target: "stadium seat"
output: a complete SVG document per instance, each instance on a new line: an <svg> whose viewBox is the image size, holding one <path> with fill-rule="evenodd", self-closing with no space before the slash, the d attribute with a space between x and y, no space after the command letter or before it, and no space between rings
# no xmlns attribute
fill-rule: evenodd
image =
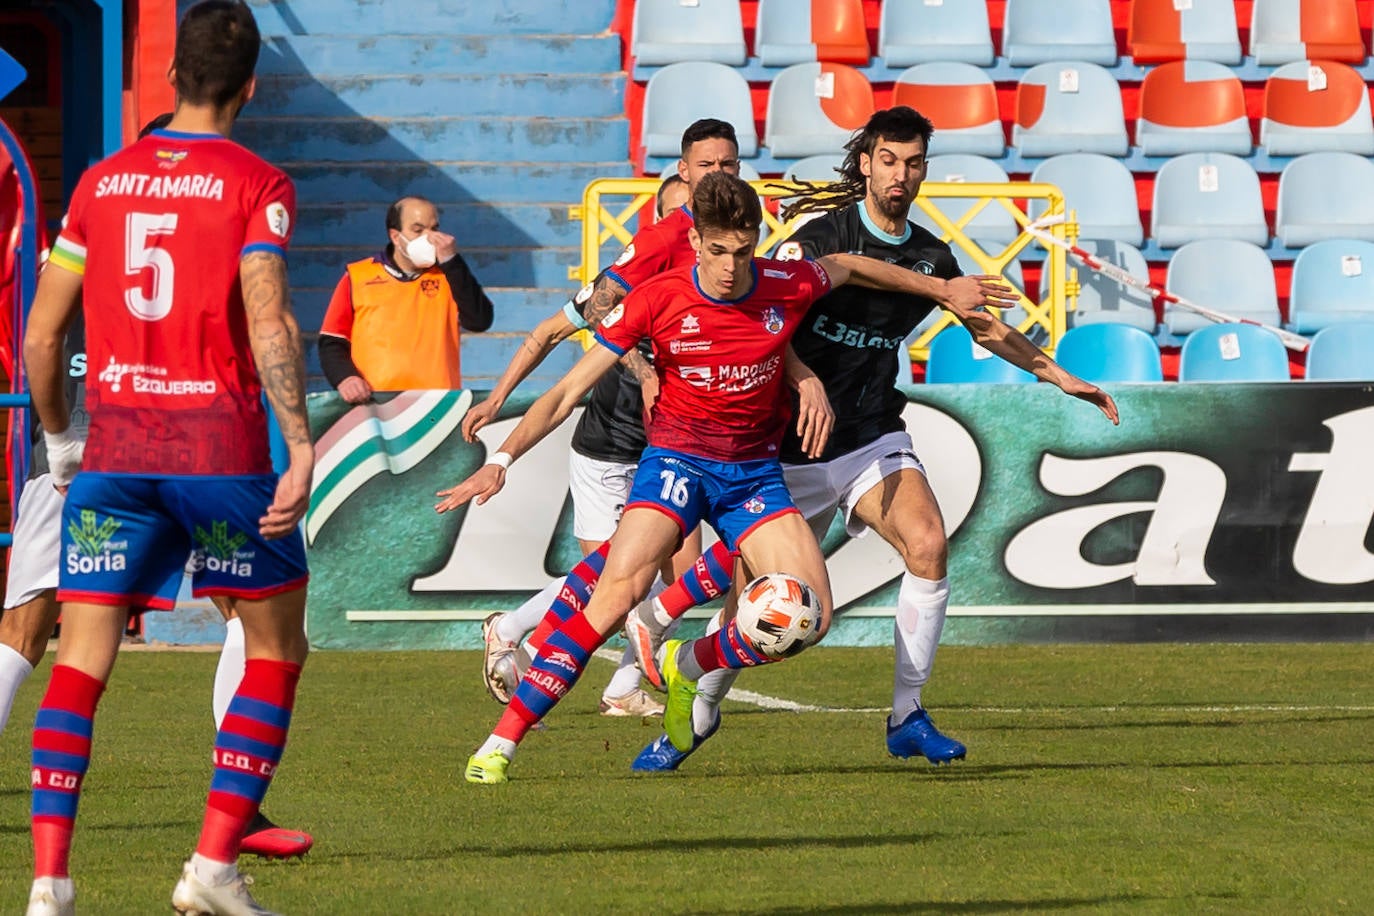
<svg viewBox="0 0 1374 916"><path fill-rule="evenodd" d="M1086 265L1070 261L1068 268L1075 271L1079 289L1075 308L1067 314L1068 326L1075 327L1098 323L1113 323L1129 325L1150 333L1154 332L1158 323L1151 296L1143 290L1123 285ZM1083 239L1078 245L1102 260L1115 265L1144 281L1149 282L1149 266L1139 249L1123 242ZM1039 290L1040 302L1048 296L1048 271L1042 271Z"/></svg>
<svg viewBox="0 0 1374 916"><path fill-rule="evenodd" d="M1302 61L1283 65L1274 71L1265 83L1263 113L1260 123L1260 142L1270 156L1290 156L1322 151L1342 151L1364 155L1374 154L1374 130L1367 84L1357 71L1345 64L1328 61Z"/></svg>
<svg viewBox="0 0 1374 916"><path fill-rule="evenodd" d="M862 0L758 0L755 52L764 66L785 66L816 61L866 65L870 57Z"/></svg>
<svg viewBox="0 0 1374 916"><path fill-rule="evenodd" d="M1031 181L1057 185L1064 194L1067 209L1075 214L1079 225L1078 236L1083 239L1112 239L1138 246L1142 243L1143 233L1134 176L1122 161L1095 153L1070 153L1050 158L1039 164L1031 174ZM1046 207L1042 201L1033 199L1028 201L1031 218L1038 218Z"/></svg>
<svg viewBox="0 0 1374 916"><path fill-rule="evenodd" d="M1305 376L1307 381L1374 381L1374 322L1358 322L1325 328L1314 335L1307 353Z"/></svg>
<svg viewBox="0 0 1374 916"><path fill-rule="evenodd" d="M768 98L765 125L765 143L775 158L793 158L834 152L842 148L854 130L864 125L875 109L872 87L862 73L849 66L827 63L803 63L788 67L774 77ZM712 100L696 88L694 93L709 105Z"/></svg>
<svg viewBox="0 0 1374 916"><path fill-rule="evenodd" d="M1063 60L1085 61L1111 66L1119 60L1109 0L1006 0L1003 39L1003 52L1012 66L1028 66Z"/></svg>
<svg viewBox="0 0 1374 916"><path fill-rule="evenodd" d="M1214 61L1187 60L1160 64L1149 71L1141 84L1135 142L1146 156L1169 156L1192 152L1218 152L1248 155L1253 144L1242 82L1230 69Z"/></svg>
<svg viewBox="0 0 1374 916"><path fill-rule="evenodd" d="M844 153L832 153L809 156L792 163L782 174L783 181L802 181L821 182L838 180L836 169L841 166L846 157Z"/></svg>
<svg viewBox="0 0 1374 916"><path fill-rule="evenodd" d="M1035 376L994 355L974 342L968 330L960 324L955 324L938 333L930 345L925 382L936 384L965 383L1008 383L1019 384L1036 382Z"/></svg>
<svg viewBox="0 0 1374 916"><path fill-rule="evenodd" d="M1169 260L1166 277L1166 289L1174 295L1237 319L1277 326L1280 322L1275 277L1272 262L1264 250L1250 243L1229 239L1204 239L1183 245ZM1163 315L1165 330L1174 335L1190 334L1211 324L1210 320L1167 301Z"/></svg>
<svg viewBox="0 0 1374 916"><path fill-rule="evenodd" d="M1054 355L1055 361L1065 370L1089 382L1096 384L1115 382L1158 382L1163 380L1160 349L1152 336L1141 329L1124 324L1098 323L1077 326L1068 330L1060 340Z"/></svg>
<svg viewBox="0 0 1374 916"><path fill-rule="evenodd" d="M649 79L644 95L641 144L649 156L680 157L682 131L700 118L719 118L735 126L741 157L752 157L758 155L758 141L748 83L738 72L720 63L704 62L683 62L669 65L658 71Z"/></svg>
<svg viewBox="0 0 1374 916"><path fill-rule="evenodd" d="M1274 65L1303 60L1332 60L1358 64L1365 61L1365 49L1360 30L1355 0L1254 0L1251 11L1250 51L1259 65Z"/></svg>
<svg viewBox="0 0 1374 916"><path fill-rule="evenodd" d="M1276 235L1286 247L1302 247L1324 239L1344 238L1374 240L1374 162L1355 154L1342 152L1318 152L1292 159L1280 175L1276 215Z"/></svg>
<svg viewBox="0 0 1374 916"><path fill-rule="evenodd" d="M1242 57L1234 0L1193 0L1181 9L1176 0L1132 0L1127 40L1133 62L1141 66L1180 60L1208 60L1231 65L1240 64Z"/></svg>
<svg viewBox="0 0 1374 916"><path fill-rule="evenodd" d="M1303 249L1294 262L1290 289L1289 328L1303 334L1312 334L1332 325L1358 321L1374 322L1374 242L1342 239L1317 242Z"/></svg>
<svg viewBox="0 0 1374 916"><path fill-rule="evenodd" d="M908 67L916 64L941 61L961 62L981 66L991 66L995 58L986 3L981 2L919 3L891 0L882 4L879 26L878 53L888 68Z"/></svg>
<svg viewBox="0 0 1374 916"><path fill-rule="evenodd" d="M1217 381L1226 382L1288 381L1291 377L1286 349L1276 334L1262 328L1245 324L1209 324L1188 337L1183 346L1180 357L1179 382Z"/></svg>
<svg viewBox="0 0 1374 916"><path fill-rule="evenodd" d="M631 45L631 53L641 65L661 65L690 61L710 61L740 67L747 59L739 0L699 0L689 5L677 0L638 0L634 5Z"/></svg>
<svg viewBox="0 0 1374 916"><path fill-rule="evenodd" d="M1190 153L1170 159L1157 171L1153 194L1151 235L1160 247L1171 248L1199 239L1215 238L1243 240L1258 245L1267 244L1268 233L1258 176L1249 163L1233 155L1217 153Z"/></svg>
<svg viewBox="0 0 1374 916"><path fill-rule="evenodd" d="M937 129L938 147L942 153L965 153L995 157L1003 156L1005 139L999 112L996 85L985 72L967 63L943 62L916 65L900 74L894 86L892 104L910 106L930 119Z"/></svg>
<svg viewBox="0 0 1374 916"><path fill-rule="evenodd" d="M975 262L970 254L964 248L956 245L952 245L952 251L963 275L974 275L984 273L983 269ZM1011 260L1001 273L1005 278L1019 289L1024 289L1024 280L1022 267L1019 260ZM973 241L985 251L996 252L1002 250L1003 244L998 242L974 237Z"/></svg>
<svg viewBox="0 0 1374 916"><path fill-rule="evenodd" d="M1007 174L997 162L978 156L954 154L933 156L928 159L926 182L985 183L1001 184L1007 181ZM964 226L964 231L972 238L979 238L1006 244L1021 232L1015 219L999 202L991 201ZM930 202L956 224L978 199L959 197L955 198L930 198ZM911 219L940 237L944 231L918 206L913 209Z"/></svg>
<svg viewBox="0 0 1374 916"><path fill-rule="evenodd" d="M1012 129L1012 143L1024 157L1043 157L1072 152L1092 152L1125 157L1129 145L1124 119L1120 88L1111 74L1097 64L1078 62L1054 62L1034 66L1024 74L1016 88L1016 114Z"/></svg>

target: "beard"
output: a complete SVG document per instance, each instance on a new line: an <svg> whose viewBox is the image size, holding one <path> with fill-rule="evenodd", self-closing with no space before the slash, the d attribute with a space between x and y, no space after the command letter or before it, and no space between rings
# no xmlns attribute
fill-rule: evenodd
<svg viewBox="0 0 1374 916"><path fill-rule="evenodd" d="M904 194L899 197L894 197L887 193L871 195L877 210L887 217L894 219L906 218L913 200Z"/></svg>

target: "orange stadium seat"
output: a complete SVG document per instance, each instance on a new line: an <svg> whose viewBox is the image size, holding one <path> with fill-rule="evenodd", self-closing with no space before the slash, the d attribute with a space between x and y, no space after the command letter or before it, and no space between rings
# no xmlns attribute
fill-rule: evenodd
<svg viewBox="0 0 1374 916"><path fill-rule="evenodd" d="M873 88L861 72L845 64L817 63L798 64L785 68L773 79L768 98L765 125L765 143L775 158L792 158L834 152L842 148L854 130L863 126L875 110Z"/></svg>
<svg viewBox="0 0 1374 916"><path fill-rule="evenodd" d="M900 74L894 86L892 105L909 105L930 119L937 130L938 148L941 153L964 153L1000 157L1004 153L1005 139L999 112L996 86L985 72L969 64L953 62L918 64Z"/></svg>
<svg viewBox="0 0 1374 916"><path fill-rule="evenodd" d="M1132 0L1128 30L1128 45L1133 61L1138 64L1151 64L1177 60L1209 60L1232 65L1241 63L1242 54L1233 0L1193 0L1182 10L1174 0Z"/></svg>
<svg viewBox="0 0 1374 916"><path fill-rule="evenodd" d="M1038 65L1027 71L1018 84L1016 92L1016 117L1013 126L1013 145L1026 157L1041 157L1073 152L1092 152L1125 157L1129 145L1125 126L1120 88L1110 73L1096 64L1081 62L1052 62Z"/></svg>
<svg viewBox="0 0 1374 916"><path fill-rule="evenodd" d="M1360 64L1365 60L1366 52L1360 30L1355 0L1253 0L1250 37L1250 51L1259 65L1272 65L1310 59L1325 59Z"/></svg>
<svg viewBox="0 0 1374 916"><path fill-rule="evenodd" d="M1218 63L1202 60L1182 60L1159 64L1146 74L1140 89L1140 112L1136 129L1136 143L1146 155L1168 156L1190 152L1224 152L1247 156L1253 147L1242 82L1230 69Z"/></svg>
<svg viewBox="0 0 1374 916"><path fill-rule="evenodd" d="M755 41L756 53L764 66L784 66L813 61L834 62L863 65L869 63L870 53L862 0L759 0Z"/></svg>
<svg viewBox="0 0 1374 916"><path fill-rule="evenodd" d="M1276 69L1265 84L1263 114L1260 124L1260 142L1270 156L1289 156L1321 151L1342 151L1366 155L1374 154L1374 130L1367 84L1357 71L1345 64L1329 61L1301 61L1283 65Z"/></svg>

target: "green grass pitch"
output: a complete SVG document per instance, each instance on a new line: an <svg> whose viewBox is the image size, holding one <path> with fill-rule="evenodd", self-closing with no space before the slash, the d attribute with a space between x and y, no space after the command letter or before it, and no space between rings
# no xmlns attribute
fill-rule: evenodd
<svg viewBox="0 0 1374 916"><path fill-rule="evenodd" d="M478 653L318 653L307 663L290 744L265 809L277 822L313 831L317 846L300 862L242 861L264 906L289 914L612 913L1143 913L1374 912L1374 646L1336 644L943 648L926 699L941 727L969 744L968 760L945 768L887 757L881 735L891 676L890 649L822 649L742 677L738 686L762 696L825 709L796 713L731 702L723 730L675 775L632 775L628 762L659 730L655 723L598 717L595 704L611 665L598 661L544 731L527 739L504 786L472 786L462 780L463 764L500 712L480 687ZM129 652L121 660L101 708L73 857L79 913L164 913L181 861L193 848L210 770L212 653ZM46 662L22 693L0 749L0 906L17 913L30 883L28 729L49 668Z"/></svg>

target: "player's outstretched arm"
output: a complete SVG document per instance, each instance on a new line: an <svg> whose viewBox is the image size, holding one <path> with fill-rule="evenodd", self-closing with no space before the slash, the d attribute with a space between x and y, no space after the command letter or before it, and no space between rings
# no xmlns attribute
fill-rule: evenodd
<svg viewBox="0 0 1374 916"><path fill-rule="evenodd" d="M798 391L799 399L797 422L797 430L803 452L812 459L819 458L824 451L834 424L835 415L823 385L819 378L796 354L790 343L785 350L786 379L789 385Z"/></svg>
<svg viewBox="0 0 1374 916"><path fill-rule="evenodd" d="M249 340L261 382L275 414L288 449L289 465L280 478L273 502L260 519L260 530L265 538L281 538L294 530L308 507L314 459L305 402L305 368L299 328L290 305L285 259L279 255L263 251L254 251L244 256L240 263L240 279L248 322Z"/></svg>
<svg viewBox="0 0 1374 916"><path fill-rule="evenodd" d="M23 344L23 353L33 406L43 427L54 484L64 488L79 469L84 444L70 433L70 414L64 391L64 345L67 332L81 307L82 275L50 262L43 270L28 317Z"/></svg>
<svg viewBox="0 0 1374 916"><path fill-rule="evenodd" d="M568 418L583 396L607 370L617 362L618 355L604 346L598 346L587 352L565 376L536 401L490 460L458 485L438 492L441 501L435 505L435 511L442 513L458 508L475 498L479 506L504 487L506 468Z"/></svg>
<svg viewBox="0 0 1374 916"><path fill-rule="evenodd" d="M1008 307L1017 303L1015 292L1002 277L982 275L945 279L905 269L873 258L850 254L829 254L816 260L830 275L832 287L847 283L921 296L930 299L958 316L987 306Z"/></svg>

